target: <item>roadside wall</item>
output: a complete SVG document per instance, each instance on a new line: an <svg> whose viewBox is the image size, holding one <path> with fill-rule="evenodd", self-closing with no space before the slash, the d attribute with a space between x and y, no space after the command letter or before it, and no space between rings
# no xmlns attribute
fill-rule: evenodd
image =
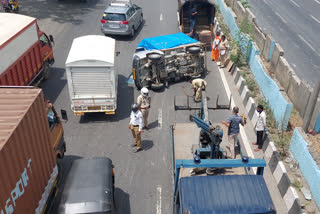
<svg viewBox="0 0 320 214"><path fill-rule="evenodd" d="M315 160L318 161L319 165L320 161L319 157L312 156L311 154L316 155L318 155L313 151L312 146L312 144L306 140L308 138L305 138L303 132L302 128L295 128L290 144L290 151L293 155L296 160L299 164L299 167L303 175L309 186L312 193L312 195L318 207L320 207L320 172L319 167L315 161Z"/></svg>
<svg viewBox="0 0 320 214"><path fill-rule="evenodd" d="M301 117L304 117L306 112L307 106L310 105L309 100L311 95L312 89L306 82L301 81L301 79L296 75L294 71L288 63L284 56L284 51L280 45L274 41L271 35L265 35L256 23L255 16L249 8L243 8L240 1L236 0L229 0L229 3L234 12L238 22L241 22L246 15L249 20L253 25L253 31L252 33L255 41L261 53L261 57L266 61L270 62L271 70L273 72L275 72L275 76L286 93ZM316 132L320 132L320 106L314 110L312 119L310 123L310 127L314 129ZM224 1L222 0L216 1L220 9L224 4L219 2ZM224 8L224 12L229 10ZM224 18L229 14L225 14Z"/></svg>
<svg viewBox="0 0 320 214"><path fill-rule="evenodd" d="M251 49L249 55L249 64L250 68L256 79L260 89L268 102L272 110L276 120L279 128L286 128L288 123L292 108L292 104L287 102L281 93L279 88L275 82L264 72L265 69L263 65L259 55L260 51L256 48L255 44L251 43ZM217 4L228 27L233 37L236 38L237 33L239 30L235 19L231 11L231 9L226 6L223 0L216 0L216 4ZM239 16L238 14L235 15Z"/></svg>

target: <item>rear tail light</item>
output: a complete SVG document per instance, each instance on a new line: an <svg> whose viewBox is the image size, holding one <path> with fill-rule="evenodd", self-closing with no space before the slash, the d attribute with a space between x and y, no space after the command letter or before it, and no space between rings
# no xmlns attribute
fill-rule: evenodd
<svg viewBox="0 0 320 214"><path fill-rule="evenodd" d="M108 23L108 21L103 19L101 19L101 23L106 24L104 23Z"/></svg>
<svg viewBox="0 0 320 214"><path fill-rule="evenodd" d="M130 23L127 21L121 21L120 24L123 24L126 25Z"/></svg>

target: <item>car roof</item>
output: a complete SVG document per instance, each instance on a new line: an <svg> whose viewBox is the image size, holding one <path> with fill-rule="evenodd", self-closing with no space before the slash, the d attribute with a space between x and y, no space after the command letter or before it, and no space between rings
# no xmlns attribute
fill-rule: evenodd
<svg viewBox="0 0 320 214"><path fill-rule="evenodd" d="M117 13L124 14L128 11L131 6L127 5L129 6L123 6L117 5L113 6L111 5L109 6L108 6L104 12L107 13Z"/></svg>
<svg viewBox="0 0 320 214"><path fill-rule="evenodd" d="M100 158L93 158L87 159L83 158L79 159L73 161L71 169L67 177L64 189L62 195L60 206L60 213L74 213L93 212L110 211L112 206L112 197L111 193L112 189L112 161L108 158L102 157Z"/></svg>

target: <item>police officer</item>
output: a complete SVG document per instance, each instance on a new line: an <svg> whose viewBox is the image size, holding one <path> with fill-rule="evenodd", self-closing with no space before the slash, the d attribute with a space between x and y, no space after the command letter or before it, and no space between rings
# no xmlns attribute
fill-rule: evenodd
<svg viewBox="0 0 320 214"><path fill-rule="evenodd" d="M135 153L141 151L141 133L143 130L143 120L142 113L141 113L137 104L133 104L131 107L132 110L130 116L129 129L131 129L132 134L134 138L134 144L130 145L133 147L137 146L136 147L136 148L133 152Z"/></svg>
<svg viewBox="0 0 320 214"><path fill-rule="evenodd" d="M206 90L205 89L207 85L207 82L205 80L198 78L197 79L191 80L192 86L194 90L195 99L193 99L197 102L201 101L202 90Z"/></svg>
<svg viewBox="0 0 320 214"><path fill-rule="evenodd" d="M145 129L147 129L149 128L148 123L148 118L149 110L151 106L151 97L149 96L149 92L147 88L145 87L144 86L141 90L141 95L138 96L137 101L137 105L138 105L141 112L143 116L144 126Z"/></svg>

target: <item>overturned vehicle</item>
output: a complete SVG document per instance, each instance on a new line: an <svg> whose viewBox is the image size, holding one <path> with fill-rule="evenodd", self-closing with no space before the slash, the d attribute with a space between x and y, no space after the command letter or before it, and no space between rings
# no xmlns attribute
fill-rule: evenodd
<svg viewBox="0 0 320 214"><path fill-rule="evenodd" d="M147 87L154 90L161 89L169 85L170 82L176 82L183 79L191 79L200 77L206 73L206 56L204 44L197 41L182 33L176 33L178 34L167 35L143 39L139 44L133 58L133 76L136 87L139 89L143 87Z"/></svg>

